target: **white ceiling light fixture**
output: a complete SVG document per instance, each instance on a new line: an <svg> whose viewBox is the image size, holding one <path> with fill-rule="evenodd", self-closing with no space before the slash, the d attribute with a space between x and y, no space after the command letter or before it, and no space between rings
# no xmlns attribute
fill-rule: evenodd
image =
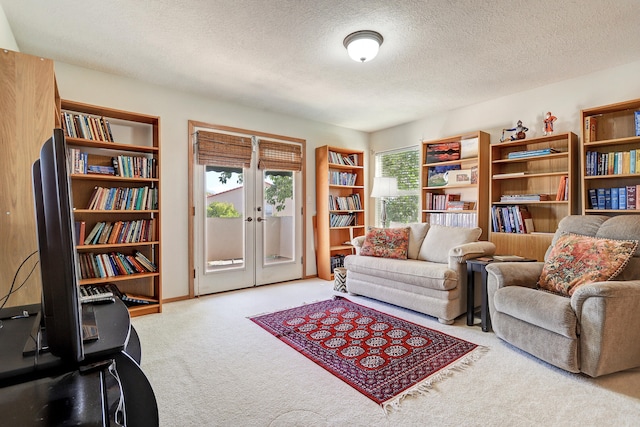
<svg viewBox="0 0 640 427"><path fill-rule="evenodd" d="M343 44L347 50L350 57L357 62L368 62L375 58L383 41L382 35L377 32L369 30L363 30L352 33L345 37Z"/></svg>

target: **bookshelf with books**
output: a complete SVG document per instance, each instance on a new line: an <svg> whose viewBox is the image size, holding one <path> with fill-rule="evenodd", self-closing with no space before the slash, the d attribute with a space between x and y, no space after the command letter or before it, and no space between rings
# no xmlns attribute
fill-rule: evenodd
<svg viewBox="0 0 640 427"><path fill-rule="evenodd" d="M421 175L422 189L422 199L421 220L426 223L466 227L480 227L483 231L480 240L487 240L489 220L488 194L485 190L489 186L488 172L490 135L484 132L478 131L436 140L422 142L422 171Z"/></svg>
<svg viewBox="0 0 640 427"><path fill-rule="evenodd" d="M490 239L496 246L496 253L503 254L507 253L542 260L560 220L567 215L579 213L577 135L573 133L560 133L541 137L497 143L491 146L491 175L490 198L491 230Z"/></svg>
<svg viewBox="0 0 640 427"><path fill-rule="evenodd" d="M354 253L354 249L350 242L355 237L365 235L364 155L364 151L360 151L328 146L316 147L316 225L317 247L316 253L317 261L318 277L327 280L333 280L333 268L341 267L344 256Z"/></svg>
<svg viewBox="0 0 640 427"><path fill-rule="evenodd" d="M582 185L581 204L583 214L598 214L611 216L625 214L637 214L640 210L638 194L640 187L640 99L581 110L582 130L581 159L581 171Z"/></svg>
<svg viewBox="0 0 640 427"><path fill-rule="evenodd" d="M76 245L82 278L79 285L86 286L114 284L124 293L145 297L145 304L129 304L129 311L132 316L161 312L162 296L160 218L160 117L102 107L61 99L61 121L66 137L69 153L68 158L71 174L77 237Z"/></svg>

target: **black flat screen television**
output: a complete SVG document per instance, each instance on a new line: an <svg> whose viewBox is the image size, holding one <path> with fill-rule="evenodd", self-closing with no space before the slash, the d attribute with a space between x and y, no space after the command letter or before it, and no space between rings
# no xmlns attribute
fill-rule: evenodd
<svg viewBox="0 0 640 427"><path fill-rule="evenodd" d="M50 352L68 363L77 363L84 359L81 310L78 284L79 270L75 248L73 205L67 159L67 149L64 134L61 129L54 129L52 137L47 140L41 148L40 157L33 165L32 171L37 230L42 283L42 315L46 344Z"/></svg>

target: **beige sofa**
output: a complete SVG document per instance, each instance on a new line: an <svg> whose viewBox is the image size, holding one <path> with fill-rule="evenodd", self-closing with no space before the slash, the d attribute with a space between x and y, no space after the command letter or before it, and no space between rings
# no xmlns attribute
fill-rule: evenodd
<svg viewBox="0 0 640 427"><path fill-rule="evenodd" d="M536 289L545 263L541 262L525 263L498 263L487 266L488 278L488 298L493 330L498 337L548 363L571 372L581 372L593 377L640 366L640 256L640 249L636 249L627 264L618 268L619 274L611 279L581 285L568 297ZM580 259L586 259L585 255L576 255L567 259L568 267L558 267L557 263L549 262L549 258L560 259L551 250L561 236L570 233L602 239L627 240L640 240L640 215L622 215L611 217L597 215L579 216L567 216L561 220L545 259L561 276L568 275ZM600 275L606 266L616 262L605 259L605 250L600 250L590 258L599 259L601 264L595 269ZM588 274L584 272L570 276L582 279ZM566 243L573 249L576 245Z"/></svg>
<svg viewBox="0 0 640 427"><path fill-rule="evenodd" d="M353 243L356 248L356 255L350 255L345 258L344 265L347 271L346 286L349 293L368 297L403 307L435 317L443 324L452 324L455 318L466 312L466 259L492 255L496 249L493 243L477 240L482 232L480 228L473 229L416 223L407 225L410 229L408 255L407 259L393 259L360 255L359 251L366 237L355 238Z"/></svg>

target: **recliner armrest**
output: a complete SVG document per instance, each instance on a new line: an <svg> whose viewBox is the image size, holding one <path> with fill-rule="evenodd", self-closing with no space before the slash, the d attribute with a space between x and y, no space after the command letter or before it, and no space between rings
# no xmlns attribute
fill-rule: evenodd
<svg viewBox="0 0 640 427"><path fill-rule="evenodd" d="M611 281L591 283L580 286L577 288L571 298L571 306L580 320L585 302L590 298L599 298L605 301L609 298L614 299L626 299L636 301L636 305L640 308L640 280L633 280L631 281Z"/></svg>
<svg viewBox="0 0 640 427"><path fill-rule="evenodd" d="M506 286L519 286L532 288L536 288L538 280L541 274L544 264L543 262L496 262L491 264L487 265L486 269L488 273L488 287L494 282L493 291Z"/></svg>
<svg viewBox="0 0 640 427"><path fill-rule="evenodd" d="M571 306L577 316L579 328L580 342L580 370L584 373L593 377L640 366L640 342L637 327L640 322L640 279L629 281L611 281L586 284L577 288L571 298Z"/></svg>
<svg viewBox="0 0 640 427"><path fill-rule="evenodd" d="M450 249L448 255L449 262L448 263L450 268L455 269L457 264L465 263L469 259L477 258L483 256L490 256L494 254L496 247L492 242L484 241L477 241L456 246Z"/></svg>

